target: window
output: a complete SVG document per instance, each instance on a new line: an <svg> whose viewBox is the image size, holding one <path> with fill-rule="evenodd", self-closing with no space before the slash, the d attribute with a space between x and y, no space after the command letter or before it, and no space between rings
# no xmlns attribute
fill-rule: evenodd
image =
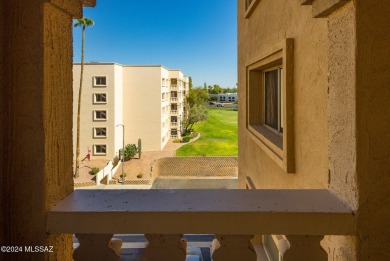
<svg viewBox="0 0 390 261"><path fill-rule="evenodd" d="M106 76L95 76L93 79L94 86L107 86L107 81Z"/></svg>
<svg viewBox="0 0 390 261"><path fill-rule="evenodd" d="M94 129L94 138L103 138L107 137L107 128L105 127L97 127L95 128Z"/></svg>
<svg viewBox="0 0 390 261"><path fill-rule="evenodd" d="M171 135L172 135L176 136L177 134L177 129L172 129L171 131Z"/></svg>
<svg viewBox="0 0 390 261"><path fill-rule="evenodd" d="M106 110L97 110L95 111L94 112L94 120L97 121L107 120L107 115Z"/></svg>
<svg viewBox="0 0 390 261"><path fill-rule="evenodd" d="M99 103L103 104L107 103L107 94L105 93L94 93L94 103Z"/></svg>
<svg viewBox="0 0 390 261"><path fill-rule="evenodd" d="M277 68L274 68L268 71L265 71L263 76L264 82L264 96L263 94L264 99L263 103L264 119L264 124L279 133L283 133L283 124L281 119L282 117L282 102L281 100L283 96L283 91L281 87L282 75L282 68L281 67Z"/></svg>
<svg viewBox="0 0 390 261"><path fill-rule="evenodd" d="M260 55L246 65L247 71L247 94L246 126L248 131L248 135L254 140L256 144L286 172L291 173L295 172L294 157L293 114L294 115L292 79L293 75L293 39L285 39Z"/></svg>
<svg viewBox="0 0 390 261"><path fill-rule="evenodd" d="M107 151L106 145L94 145L94 155L106 155L106 149Z"/></svg>

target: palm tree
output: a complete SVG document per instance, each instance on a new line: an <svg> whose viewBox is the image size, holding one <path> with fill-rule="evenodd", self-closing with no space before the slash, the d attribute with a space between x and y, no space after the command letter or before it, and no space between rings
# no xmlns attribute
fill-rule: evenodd
<svg viewBox="0 0 390 261"><path fill-rule="evenodd" d="M77 132L76 151L76 155L75 174L75 178L79 178L80 153L80 110L81 104L82 84L83 80L84 58L84 52L85 32L86 28L94 25L94 21L91 19L87 18L83 17L85 18L78 19L74 25L74 27L82 27L82 43L81 64L80 80L79 93L78 102L77 123Z"/></svg>

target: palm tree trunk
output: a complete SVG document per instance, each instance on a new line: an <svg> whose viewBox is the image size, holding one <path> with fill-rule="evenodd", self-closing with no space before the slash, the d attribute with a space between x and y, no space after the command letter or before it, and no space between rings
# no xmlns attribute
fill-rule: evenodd
<svg viewBox="0 0 390 261"><path fill-rule="evenodd" d="M81 105L82 85L83 80L84 60L84 46L85 30L85 26L83 26L82 29L82 46L81 63L80 82L78 100L78 104L77 123L77 132L76 151L75 174L75 178L78 178L79 176L80 155L80 117Z"/></svg>

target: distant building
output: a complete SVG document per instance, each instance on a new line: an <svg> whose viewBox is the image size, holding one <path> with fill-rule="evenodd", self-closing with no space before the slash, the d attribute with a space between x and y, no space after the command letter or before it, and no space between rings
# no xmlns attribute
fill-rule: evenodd
<svg viewBox="0 0 390 261"><path fill-rule="evenodd" d="M221 93L217 95L217 101L222 102L237 102L238 100L238 98L237 93Z"/></svg>
<svg viewBox="0 0 390 261"><path fill-rule="evenodd" d="M97 158L111 158L118 153L122 147L123 137L122 128L117 124L125 124L125 144L137 144L138 138L142 139L142 150L147 151L158 151L162 150L170 138L180 138L184 118L186 114L185 97L188 93L188 78L179 70L171 70L159 65L134 66L111 63L85 63L82 96L81 102L80 151L82 157L90 152L91 156ZM80 64L73 64L73 77L74 103L73 107L74 123L73 132L75 148L76 144L77 104L79 86Z"/></svg>

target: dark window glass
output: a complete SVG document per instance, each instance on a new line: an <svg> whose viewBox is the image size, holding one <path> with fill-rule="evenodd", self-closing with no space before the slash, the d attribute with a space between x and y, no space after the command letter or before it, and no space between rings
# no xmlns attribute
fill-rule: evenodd
<svg viewBox="0 0 390 261"><path fill-rule="evenodd" d="M106 77L97 77L95 78L96 82L96 85L106 85Z"/></svg>
<svg viewBox="0 0 390 261"><path fill-rule="evenodd" d="M276 70L270 71L264 73L265 79L264 93L265 115L264 123L275 130L279 130L279 106L278 102L279 98L278 77L279 73L277 68Z"/></svg>

